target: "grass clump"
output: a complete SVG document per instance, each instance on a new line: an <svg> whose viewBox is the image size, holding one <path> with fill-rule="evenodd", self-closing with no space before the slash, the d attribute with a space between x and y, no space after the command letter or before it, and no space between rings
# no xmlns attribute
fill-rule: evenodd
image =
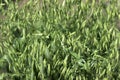
<svg viewBox="0 0 120 80"><path fill-rule="evenodd" d="M27 4L22 7L24 8L18 9L17 4L10 3L7 10L2 10L4 15L8 17L3 21L2 19L0 22L1 33L0 38L1 36L0 53L0 67L1 73L0 77L1 79L22 80L120 80L120 70L119 44L120 46L119 39L119 35L120 33L116 27L119 14L119 9L116 0L108 2L102 1L97 2L94 0L92 2L87 0L85 2L81 0L64 0L62 2L55 0L44 0L42 1L38 0L30 0Z"/></svg>

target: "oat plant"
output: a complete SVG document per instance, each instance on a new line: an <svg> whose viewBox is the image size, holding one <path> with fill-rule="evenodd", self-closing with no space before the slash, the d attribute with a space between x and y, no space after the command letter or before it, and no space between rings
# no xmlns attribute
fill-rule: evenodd
<svg viewBox="0 0 120 80"><path fill-rule="evenodd" d="M120 54L119 56L120 50L120 32L117 27L117 20L120 20L120 10L117 3L117 0L108 0L107 2L104 0L91 0L93 1L87 0L33 0L29 0L20 10L18 5L9 0L8 7L7 9L4 9L1 2L0 7L1 14L7 17L3 20L0 19L0 80L119 80L120 78Z"/></svg>

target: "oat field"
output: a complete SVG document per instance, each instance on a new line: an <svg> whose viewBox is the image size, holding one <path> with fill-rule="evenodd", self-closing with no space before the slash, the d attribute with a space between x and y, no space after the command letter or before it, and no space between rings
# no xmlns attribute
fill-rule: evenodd
<svg viewBox="0 0 120 80"><path fill-rule="evenodd" d="M119 0L0 0L0 80L120 80L120 9Z"/></svg>

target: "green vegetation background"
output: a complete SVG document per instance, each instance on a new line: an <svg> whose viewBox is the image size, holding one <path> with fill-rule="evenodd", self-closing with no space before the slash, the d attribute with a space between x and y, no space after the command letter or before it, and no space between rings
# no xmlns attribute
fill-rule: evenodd
<svg viewBox="0 0 120 80"><path fill-rule="evenodd" d="M120 25L118 25L120 21L120 10L118 0L107 0L109 1L99 0L98 2L94 0L64 0L60 1L56 0L30 0L21 7L15 3L11 1L7 2L6 0L7 9L3 9L2 2L0 8L1 14L4 16L0 20L0 80L120 80L120 54L119 56L120 50L120 30L119 32Z"/></svg>

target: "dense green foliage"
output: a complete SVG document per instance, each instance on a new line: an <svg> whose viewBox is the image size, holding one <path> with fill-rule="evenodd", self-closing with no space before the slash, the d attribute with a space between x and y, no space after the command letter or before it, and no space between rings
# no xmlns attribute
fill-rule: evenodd
<svg viewBox="0 0 120 80"><path fill-rule="evenodd" d="M45 0L41 2L40 0L31 0L25 5L24 5L22 9L18 9L17 4L13 4L12 2L8 4L9 6L6 10L0 7L1 13L8 17L3 21L2 19L0 22L0 67L0 79L5 80L9 80L7 79L14 80L120 80L120 62L119 47L120 49L119 35L120 33L116 26L117 26L117 21L119 18L119 9L117 4L117 0L112 0L107 3L103 0L99 2L95 2L95 0L84 2L80 0L63 0L63 3L56 0Z"/></svg>

